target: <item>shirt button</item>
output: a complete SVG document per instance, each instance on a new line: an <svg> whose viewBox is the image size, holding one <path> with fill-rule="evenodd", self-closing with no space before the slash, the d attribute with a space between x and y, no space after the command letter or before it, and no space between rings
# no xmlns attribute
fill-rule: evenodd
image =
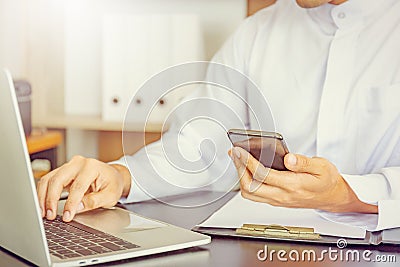
<svg viewBox="0 0 400 267"><path fill-rule="evenodd" d="M343 12L339 12L341 13L337 13L339 14L337 15L339 19L344 19L346 16L347 15Z"/></svg>

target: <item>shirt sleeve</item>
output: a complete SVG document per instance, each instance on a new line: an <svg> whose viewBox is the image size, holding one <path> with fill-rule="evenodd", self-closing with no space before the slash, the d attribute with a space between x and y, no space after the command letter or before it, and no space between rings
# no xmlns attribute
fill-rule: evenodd
<svg viewBox="0 0 400 267"><path fill-rule="evenodd" d="M370 231L377 231L392 228L400 227L400 216L398 216L398 208L400 204L400 167L389 167L381 169L380 173L363 175L350 175L342 174L343 177L361 201L369 204L378 205L378 214L364 214L350 213L344 214L338 213L334 213L319 211L320 215L329 220L350 224L365 228Z"/></svg>
<svg viewBox="0 0 400 267"><path fill-rule="evenodd" d="M189 108L181 110L168 131L162 135L160 140L145 147L133 155L126 155L120 159L109 163L122 165L128 168L132 177L131 187L128 197L119 199L121 203L135 202L167 196L189 193L198 190L226 191L235 188L238 182L236 170L227 153L231 146L225 131L230 128L243 128L246 123L246 106L237 99L227 92L215 90L205 86L195 90L193 94L185 98L184 102L199 98L205 98L217 100L215 102L204 106L193 104ZM247 53L256 33L253 20L249 17L228 40L211 61L229 66L243 73L245 73ZM186 122L202 113L220 118L226 122L222 127L210 121L204 120L185 125ZM230 114L221 114L220 104L235 112L230 119ZM243 92L238 92L239 95L245 95L246 86L242 87Z"/></svg>

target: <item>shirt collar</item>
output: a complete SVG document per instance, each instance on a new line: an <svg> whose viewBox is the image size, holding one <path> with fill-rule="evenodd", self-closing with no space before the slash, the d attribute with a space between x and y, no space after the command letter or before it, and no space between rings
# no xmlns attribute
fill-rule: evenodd
<svg viewBox="0 0 400 267"><path fill-rule="evenodd" d="M365 21L374 11L378 10L385 1L381 0L380 1L374 0L349 0L339 5L334 5L331 12L331 16L334 22L339 29L345 28L349 28Z"/></svg>
<svg viewBox="0 0 400 267"><path fill-rule="evenodd" d="M391 2L393 1L373 0L349 0L339 5L325 4L315 8L308 9L307 11L309 15L321 28L325 32L329 34L333 34L338 28L343 29L350 28L364 22L369 18L372 13L380 8L380 6L384 6L386 2Z"/></svg>
<svg viewBox="0 0 400 267"><path fill-rule="evenodd" d="M336 32L337 28L336 24L335 23L332 18L331 13L334 6L335 5L326 4L315 8L311 8L307 9L306 10L311 19L313 20L315 24L317 24L322 31L323 32L328 35L332 35Z"/></svg>

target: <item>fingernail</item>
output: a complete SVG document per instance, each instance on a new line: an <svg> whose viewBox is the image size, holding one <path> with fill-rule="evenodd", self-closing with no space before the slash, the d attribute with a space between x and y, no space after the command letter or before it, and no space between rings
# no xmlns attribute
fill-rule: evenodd
<svg viewBox="0 0 400 267"><path fill-rule="evenodd" d="M266 179L269 174L270 170L270 168L267 168L260 165L260 166L257 167L256 172L259 173L259 177L262 179L257 179L257 181L262 183L265 182Z"/></svg>
<svg viewBox="0 0 400 267"><path fill-rule="evenodd" d="M52 210L48 209L50 210L47 210L46 218L49 219L51 219L53 214Z"/></svg>
<svg viewBox="0 0 400 267"><path fill-rule="evenodd" d="M262 183L258 181L253 179L250 184L249 187L249 192L252 193L256 191L259 187L261 184Z"/></svg>
<svg viewBox="0 0 400 267"><path fill-rule="evenodd" d="M68 221L70 220L71 214L69 211L65 211L63 215L63 220Z"/></svg>
<svg viewBox="0 0 400 267"><path fill-rule="evenodd" d="M235 148L233 148L233 152L234 152L236 158L237 156L238 160L241 156L241 154L239 150L240 149Z"/></svg>
<svg viewBox="0 0 400 267"><path fill-rule="evenodd" d="M297 163L297 159L295 155L291 154L289 154L288 157L288 163L293 166L295 166Z"/></svg>
<svg viewBox="0 0 400 267"><path fill-rule="evenodd" d="M84 209L84 205L83 202L80 202L77 208L77 211L82 211Z"/></svg>

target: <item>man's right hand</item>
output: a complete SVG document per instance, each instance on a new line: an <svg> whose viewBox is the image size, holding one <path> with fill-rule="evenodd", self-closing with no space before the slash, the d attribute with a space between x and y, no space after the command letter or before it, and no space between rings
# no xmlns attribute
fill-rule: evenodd
<svg viewBox="0 0 400 267"><path fill-rule="evenodd" d="M71 221L77 213L102 207L107 208L114 206L121 197L126 197L129 193L131 181L131 177L127 168L121 165L110 165L94 159L86 158L79 156L74 156L72 160L42 177L39 182L37 188L39 203L42 212L42 216L50 220L56 219L58 202L64 187L70 192L64 208L63 215L63 220L67 222Z"/></svg>

